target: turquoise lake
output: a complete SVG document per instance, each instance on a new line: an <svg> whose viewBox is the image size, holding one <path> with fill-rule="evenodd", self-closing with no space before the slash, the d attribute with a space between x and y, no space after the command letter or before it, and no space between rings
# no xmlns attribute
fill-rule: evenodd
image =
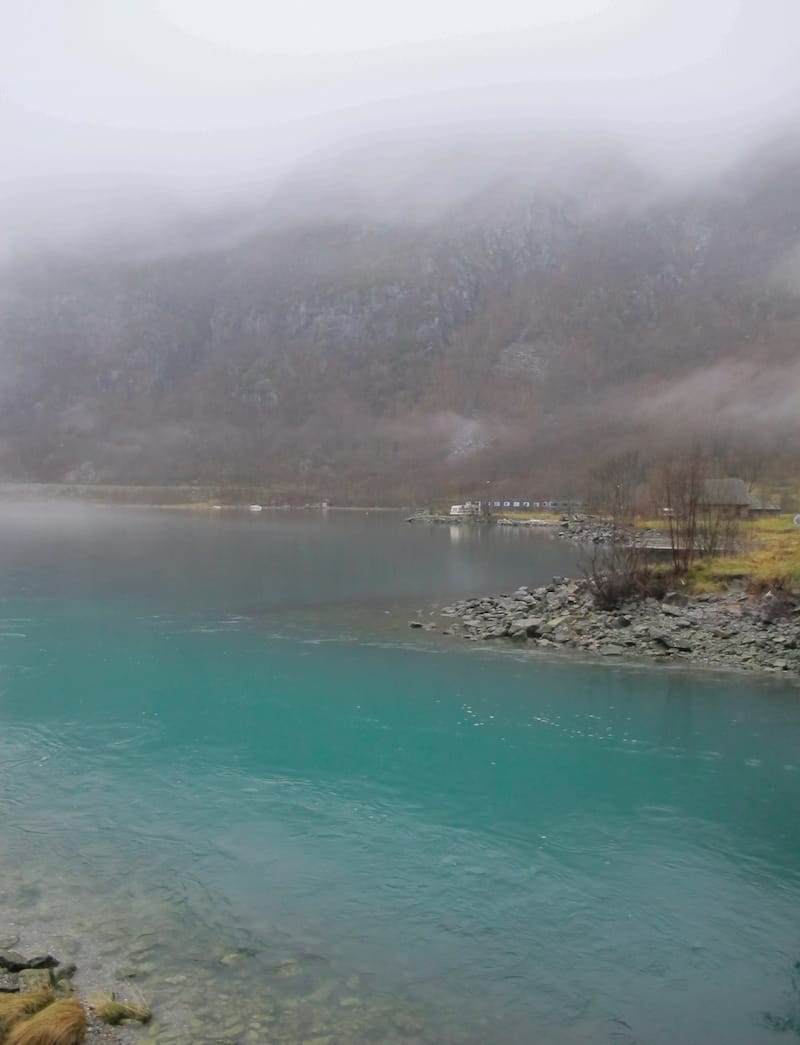
<svg viewBox="0 0 800 1045"><path fill-rule="evenodd" d="M154 1005L155 1022L131 1038L140 1042L510 1045L589 1042L757 1045L800 1036L800 783L800 687L750 677L598 663L482 645L408 630L408 620L457 596L510 590L578 570L576 550L543 534L409 525L395 513L212 513L38 505L0 506L0 934L77 962L84 983L140 992Z"/></svg>

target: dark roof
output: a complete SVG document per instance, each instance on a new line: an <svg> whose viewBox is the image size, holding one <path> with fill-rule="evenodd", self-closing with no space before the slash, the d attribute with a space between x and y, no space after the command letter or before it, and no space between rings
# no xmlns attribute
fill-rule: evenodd
<svg viewBox="0 0 800 1045"><path fill-rule="evenodd" d="M750 504L749 506L751 511L780 512L780 506L774 502L769 500L765 500L753 494L750 499Z"/></svg>
<svg viewBox="0 0 800 1045"><path fill-rule="evenodd" d="M703 481L700 497L701 504L749 507L751 499L743 480L736 478L720 478L718 479L708 479Z"/></svg>

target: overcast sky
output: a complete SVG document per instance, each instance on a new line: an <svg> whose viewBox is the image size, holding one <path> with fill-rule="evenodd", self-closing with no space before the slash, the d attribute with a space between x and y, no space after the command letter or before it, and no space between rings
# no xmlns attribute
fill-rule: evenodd
<svg viewBox="0 0 800 1045"><path fill-rule="evenodd" d="M589 121L633 136L664 162L724 159L732 150L797 113L800 94L800 0L405 0L389 4L369 0L0 0L0 129L5 147L0 182L13 195L54 177L141 182L188 194L265 177L315 148L378 131L539 119L569 129Z"/></svg>

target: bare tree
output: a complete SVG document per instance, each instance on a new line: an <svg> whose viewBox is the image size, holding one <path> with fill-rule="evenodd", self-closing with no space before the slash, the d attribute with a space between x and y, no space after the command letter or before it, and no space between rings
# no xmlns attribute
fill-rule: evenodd
<svg viewBox="0 0 800 1045"><path fill-rule="evenodd" d="M655 489L658 506L666 517L674 572L679 575L686 574L693 561L697 550L698 511L701 497L702 485L706 472L704 456L696 449L681 458L667 460L657 469L655 477Z"/></svg>
<svg viewBox="0 0 800 1045"><path fill-rule="evenodd" d="M698 508L696 535L696 549L698 554L706 558L712 558L734 551L738 545L741 533L741 520L736 505L701 503Z"/></svg>
<svg viewBox="0 0 800 1045"><path fill-rule="evenodd" d="M634 451L619 455L608 460L592 476L590 500L593 509L610 520L610 531L604 540L593 542L583 569L598 608L614 610L629 599L640 598L648 592L651 573L647 560L647 550L631 527L635 517L636 495L641 481L642 469L638 453Z"/></svg>
<svg viewBox="0 0 800 1045"><path fill-rule="evenodd" d="M594 472L590 484L589 500L593 510L597 513L611 518L613 527L627 527L633 522L636 506L636 495L642 480L643 468L637 451L630 451L610 458Z"/></svg>

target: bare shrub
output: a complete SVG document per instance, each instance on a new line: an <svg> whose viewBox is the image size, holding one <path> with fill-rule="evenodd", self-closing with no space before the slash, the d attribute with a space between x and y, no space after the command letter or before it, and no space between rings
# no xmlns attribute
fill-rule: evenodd
<svg viewBox="0 0 800 1045"><path fill-rule="evenodd" d="M646 549L621 530L615 530L611 540L604 544L594 544L588 561L582 569L597 608L605 610L614 610L631 600L644 598L649 592L651 571L646 558Z"/></svg>

